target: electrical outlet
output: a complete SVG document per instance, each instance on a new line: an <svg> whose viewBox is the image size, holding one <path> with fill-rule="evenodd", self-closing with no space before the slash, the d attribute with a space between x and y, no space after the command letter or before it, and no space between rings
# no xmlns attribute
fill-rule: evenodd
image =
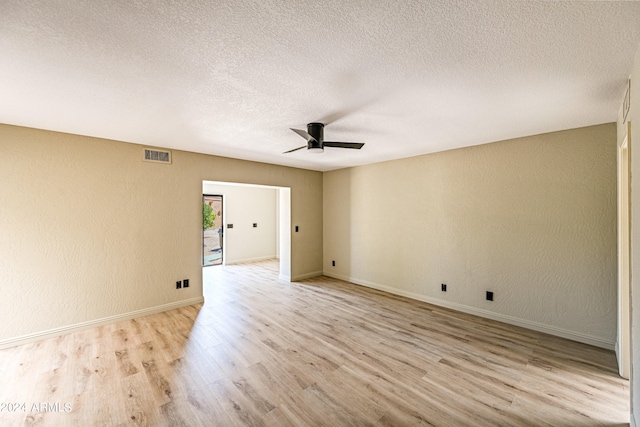
<svg viewBox="0 0 640 427"><path fill-rule="evenodd" d="M257 223L253 223L253 228L257 228Z"/></svg>
<svg viewBox="0 0 640 427"><path fill-rule="evenodd" d="M493 301L493 292L489 291L486 291L486 300L489 301Z"/></svg>
<svg viewBox="0 0 640 427"><path fill-rule="evenodd" d="M336 264L335 260L332 260L332 266L335 267L336 265Z"/></svg>
<svg viewBox="0 0 640 427"><path fill-rule="evenodd" d="M443 283L442 285L441 283L441 290L442 292L446 292L447 290L447 285Z"/></svg>
<svg viewBox="0 0 640 427"><path fill-rule="evenodd" d="M184 279L183 282L183 286L184 288L188 288L189 286L189 279Z"/></svg>
<svg viewBox="0 0 640 427"><path fill-rule="evenodd" d="M176 281L176 289L181 289L182 287L182 281Z"/></svg>

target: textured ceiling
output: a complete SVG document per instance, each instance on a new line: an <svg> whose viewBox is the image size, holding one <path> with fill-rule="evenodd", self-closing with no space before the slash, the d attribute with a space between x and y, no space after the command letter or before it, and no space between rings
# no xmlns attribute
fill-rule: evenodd
<svg viewBox="0 0 640 427"><path fill-rule="evenodd" d="M328 170L570 128L615 121L640 35L640 2L512 1L366 1L362 0L280 1L137 0L124 2L85 0L4 0L0 2L0 122L318 170ZM329 148L321 155L301 150L285 155L281 153L306 143L288 128L304 129L310 121L325 121L325 139L367 143L361 151Z"/></svg>

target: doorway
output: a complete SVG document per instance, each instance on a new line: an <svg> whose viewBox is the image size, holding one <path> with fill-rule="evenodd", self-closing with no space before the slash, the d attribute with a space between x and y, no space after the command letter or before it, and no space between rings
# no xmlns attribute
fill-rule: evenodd
<svg viewBox="0 0 640 427"><path fill-rule="evenodd" d="M291 235L292 231L291 220L291 188L266 185L203 180L201 189L204 196L220 196L223 200L221 216L216 220L216 224L223 228L221 236L223 244L221 261L223 266L244 262L258 261L266 257L279 259L279 279L291 282ZM273 202L264 205L267 192L255 191L261 189L270 189L275 192ZM273 233L273 249L269 251L267 240L264 233ZM214 269L203 269L203 274L207 271L213 273ZM203 266L207 266L204 262L205 251L203 251Z"/></svg>
<svg viewBox="0 0 640 427"><path fill-rule="evenodd" d="M203 244L203 266L221 265L223 262L224 241L223 236L224 232L223 223L223 195L205 195L203 197L203 232L202 236Z"/></svg>

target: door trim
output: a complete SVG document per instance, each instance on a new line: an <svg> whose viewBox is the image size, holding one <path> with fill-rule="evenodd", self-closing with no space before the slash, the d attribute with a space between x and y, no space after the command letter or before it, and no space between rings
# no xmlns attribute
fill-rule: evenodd
<svg viewBox="0 0 640 427"><path fill-rule="evenodd" d="M631 288L631 224L630 219L631 185L630 153L631 147L631 123L627 121L625 136L617 148L617 163L618 186L617 192L618 216L618 306L616 356L618 361L619 373L621 377L629 379L631 368L631 324L630 320Z"/></svg>

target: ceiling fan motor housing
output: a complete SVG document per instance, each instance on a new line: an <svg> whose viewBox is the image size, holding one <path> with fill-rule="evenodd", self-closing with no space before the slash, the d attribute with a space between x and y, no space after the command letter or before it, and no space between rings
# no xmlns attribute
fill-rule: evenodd
<svg viewBox="0 0 640 427"><path fill-rule="evenodd" d="M323 134L324 130L324 124L316 122L312 122L307 124L307 133L312 136L315 140L308 141L308 150L318 150L323 151L323 144L324 138Z"/></svg>

